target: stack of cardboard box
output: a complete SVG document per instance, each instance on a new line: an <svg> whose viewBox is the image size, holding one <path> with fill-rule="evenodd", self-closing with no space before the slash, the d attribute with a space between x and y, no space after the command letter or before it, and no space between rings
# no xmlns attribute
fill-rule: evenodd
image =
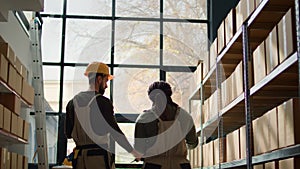
<svg viewBox="0 0 300 169"><path fill-rule="evenodd" d="M25 107L33 106L34 93L34 89L29 85L28 78L28 72L26 68L15 54L11 46L2 39L4 38L0 38L0 129L2 133L6 133L4 137L9 137L14 138L19 140L22 139L28 142L29 128L29 123L21 117L22 105L26 105ZM27 161L26 157L16 153L12 152L8 152L6 148L2 146L1 151L1 168L23 169L28 167Z"/></svg>

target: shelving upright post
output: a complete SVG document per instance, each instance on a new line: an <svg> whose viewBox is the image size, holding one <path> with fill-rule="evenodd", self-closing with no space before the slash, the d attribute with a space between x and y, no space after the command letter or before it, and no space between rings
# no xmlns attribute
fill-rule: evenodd
<svg viewBox="0 0 300 169"><path fill-rule="evenodd" d="M249 56L249 48L248 29L248 24L246 21L242 26L242 30L243 50L243 80L245 104L245 112L246 132L246 159L247 169L252 169L252 161L251 142L250 140L251 136L252 122L250 104L250 96L249 77L248 62L250 57Z"/></svg>

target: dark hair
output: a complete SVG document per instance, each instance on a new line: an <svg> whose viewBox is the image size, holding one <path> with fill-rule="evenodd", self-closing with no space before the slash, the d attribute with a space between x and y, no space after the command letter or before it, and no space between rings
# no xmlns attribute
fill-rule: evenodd
<svg viewBox="0 0 300 169"><path fill-rule="evenodd" d="M97 77L100 76L103 78L103 77L108 76L102 73L90 73L88 74L89 84L95 84Z"/></svg>
<svg viewBox="0 0 300 169"><path fill-rule="evenodd" d="M156 81L149 86L148 91L148 95L151 101L155 104L158 111L157 113L162 112L159 116L163 121L168 120L174 120L176 112L178 105L172 101L172 97L171 99L172 93L171 85L166 82L162 81ZM166 100L166 102L163 101L164 97ZM153 90L158 90L156 91ZM164 96L161 95L166 95ZM168 104L166 105L163 104Z"/></svg>
<svg viewBox="0 0 300 169"><path fill-rule="evenodd" d="M170 100L171 102L170 98L171 100L172 91L171 87L167 82L161 81L157 81L153 83L149 86L148 91L148 95L150 99L150 100L155 101L155 97L154 99L155 96L152 96L151 93L153 90L158 90L162 91L165 95L169 103Z"/></svg>
<svg viewBox="0 0 300 169"><path fill-rule="evenodd" d="M167 82L161 81L157 81L153 83L149 86L148 91L148 97L152 91L156 89L162 90L166 96L167 96L171 97L172 93L171 87Z"/></svg>

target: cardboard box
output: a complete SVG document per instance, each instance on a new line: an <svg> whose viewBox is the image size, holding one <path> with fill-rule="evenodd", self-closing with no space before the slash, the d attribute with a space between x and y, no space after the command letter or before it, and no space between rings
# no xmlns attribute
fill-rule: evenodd
<svg viewBox="0 0 300 169"><path fill-rule="evenodd" d="M255 1L253 0L240 0L240 1L235 9L236 9L236 30L238 30L242 25L247 18L251 15L254 10L255 6Z"/></svg>
<svg viewBox="0 0 300 169"><path fill-rule="evenodd" d="M269 162L264 164L264 169L277 169L278 167L276 166L278 166L277 162L273 161L274 162Z"/></svg>
<svg viewBox="0 0 300 169"><path fill-rule="evenodd" d="M221 95L222 103L222 108L224 108L228 103L228 99L227 101L228 95L229 90L228 92L227 89L227 83L228 79L227 79L221 83L221 93L222 91Z"/></svg>
<svg viewBox="0 0 300 169"><path fill-rule="evenodd" d="M193 165L194 169L196 167L198 167L198 152L196 147L194 150L193 148Z"/></svg>
<svg viewBox="0 0 300 169"><path fill-rule="evenodd" d="M240 1L236 7L235 9L236 11L236 30L238 30L243 24L247 17L247 4L246 0L240 0Z"/></svg>
<svg viewBox="0 0 300 169"><path fill-rule="evenodd" d="M218 56L218 38L216 38L212 43L210 47L210 51L209 62L209 69L210 69L215 65L217 56Z"/></svg>
<svg viewBox="0 0 300 169"><path fill-rule="evenodd" d="M296 51L296 37L295 26L295 22L293 22L295 19L294 15L295 17L294 10L292 13L292 9L290 9L278 24L278 41L279 57L279 61L280 63L284 61L285 59L286 58Z"/></svg>
<svg viewBox="0 0 300 169"><path fill-rule="evenodd" d="M237 86L235 85L237 85L237 81L241 80L239 78L238 80L236 74L236 70L234 70L234 71L230 76L230 86L227 87L229 87L228 91L229 90L231 98L230 102L231 102L236 99L238 95L237 93L238 91L236 90Z"/></svg>
<svg viewBox="0 0 300 169"><path fill-rule="evenodd" d="M214 163L212 164L216 165L220 163L222 163L226 161L226 138L219 138L213 141L214 153ZM220 148L221 146L221 150Z"/></svg>
<svg viewBox="0 0 300 169"><path fill-rule="evenodd" d="M212 141L208 143L207 144L208 147L207 148L208 153L207 151L208 155L207 153L208 157L208 166L213 166L214 162L214 152L213 141Z"/></svg>
<svg viewBox="0 0 300 169"><path fill-rule="evenodd" d="M20 98L15 95L16 94L10 93L0 93L0 104L1 104L7 108L14 113L16 113L18 115L20 114L21 108L21 102Z"/></svg>
<svg viewBox="0 0 300 169"><path fill-rule="evenodd" d="M278 65L279 61L278 52L277 39L277 35L276 26L270 33L265 42L266 42L266 74L268 74Z"/></svg>
<svg viewBox="0 0 300 169"><path fill-rule="evenodd" d="M246 157L246 147L247 149L246 144L246 125L242 126L239 130L240 130L240 151L241 159L245 159ZM253 133L251 129L251 133L252 133L250 137L250 140L252 147L250 147L250 148L253 154L254 149L253 148Z"/></svg>
<svg viewBox="0 0 300 169"><path fill-rule="evenodd" d="M6 160L7 156L6 158L7 153L7 149L2 147L0 149L1 153L0 156L1 154L0 159L0 167L1 169L5 169L6 167Z"/></svg>
<svg viewBox="0 0 300 169"><path fill-rule="evenodd" d="M14 63L15 61L15 54L13 50L8 43L0 43L0 54L2 54L7 58L9 62L13 65L16 63Z"/></svg>
<svg viewBox="0 0 300 169"><path fill-rule="evenodd" d="M28 169L28 158L25 156L23 156L23 169Z"/></svg>
<svg viewBox="0 0 300 169"><path fill-rule="evenodd" d="M219 156L220 154L219 153L219 149L220 145L218 144L220 144L219 139L217 139L213 141L213 145L214 149L213 148L214 152L214 156L213 165L219 164L219 158L220 160Z"/></svg>
<svg viewBox="0 0 300 169"><path fill-rule="evenodd" d="M255 7L257 8L261 2L263 0L255 0Z"/></svg>
<svg viewBox="0 0 300 169"><path fill-rule="evenodd" d="M256 68L252 71L254 71L254 84L256 84L263 79L266 75L266 63L265 46L265 42L264 42L260 44L253 53L253 67Z"/></svg>
<svg viewBox="0 0 300 169"><path fill-rule="evenodd" d="M238 130L233 131L233 132L226 135L226 161L229 162L231 161L240 159L240 147L239 134L239 130Z"/></svg>
<svg viewBox="0 0 300 169"><path fill-rule="evenodd" d="M33 105L34 103L34 88L30 85L29 85L27 81L23 78L22 81L23 79L22 86L22 91L21 95L23 99L24 97L24 101L25 99L29 104Z"/></svg>
<svg viewBox="0 0 300 169"><path fill-rule="evenodd" d="M283 160L280 160L279 163L279 169L298 169L300 165L300 158L298 157L294 158L291 158Z"/></svg>
<svg viewBox="0 0 300 169"><path fill-rule="evenodd" d="M209 56L210 57L209 55L205 55L204 58L203 62L202 66L203 64L202 71L202 81L204 79L207 74L209 70L209 67L210 63L209 65L210 60Z"/></svg>
<svg viewBox="0 0 300 169"><path fill-rule="evenodd" d="M24 121L23 126L23 137L22 138L27 141L29 136L29 123L28 122L24 120L23 123Z"/></svg>
<svg viewBox="0 0 300 169"><path fill-rule="evenodd" d="M264 114L264 115L253 121L253 126L254 144L254 155L257 155L268 152L278 149L278 129L277 112L277 108L275 108Z"/></svg>
<svg viewBox="0 0 300 169"><path fill-rule="evenodd" d="M24 121L23 123L24 120L20 117L18 117L18 125L17 136L21 138L23 137L23 125Z"/></svg>
<svg viewBox="0 0 300 169"><path fill-rule="evenodd" d="M11 168L12 169L17 169L17 153L12 152L10 153L11 155L11 166L10 164Z"/></svg>
<svg viewBox="0 0 300 169"><path fill-rule="evenodd" d="M3 115L4 118L3 129L8 132L12 131L11 130L11 114L12 114L10 110L5 107L4 108L4 117Z"/></svg>
<svg viewBox="0 0 300 169"><path fill-rule="evenodd" d="M260 165L255 165L254 164L253 169L264 169L264 165L262 164L258 164Z"/></svg>
<svg viewBox="0 0 300 169"><path fill-rule="evenodd" d="M230 75L226 80L222 82L221 87L222 91L221 89L222 95L221 93L222 103L222 108L226 107L227 105L231 103L234 98L233 94L235 91L235 83L233 81L234 77L235 79L234 73ZM215 102L215 104L217 103L219 102Z"/></svg>
<svg viewBox="0 0 300 169"><path fill-rule="evenodd" d="M8 80L8 64L9 66L7 58L2 54L0 54L0 67L1 65L0 70L0 76L1 80L5 82L6 84Z"/></svg>
<svg viewBox="0 0 300 169"><path fill-rule="evenodd" d="M217 52L219 55L225 46L225 41L226 43L225 36L225 23L226 22L222 21L217 31L217 38L218 42L217 46L218 44L217 51L219 52Z"/></svg>
<svg viewBox="0 0 300 169"><path fill-rule="evenodd" d="M203 156L203 165L201 166L206 167L208 166L208 157L207 153L208 155L207 150L207 144L205 144L202 146Z"/></svg>
<svg viewBox="0 0 300 169"><path fill-rule="evenodd" d="M214 117L218 114L218 106L217 104L219 103L218 98L218 92L220 91L215 91L210 97L209 99L208 97L209 101L209 112L208 110L209 114L209 119L213 118Z"/></svg>
<svg viewBox="0 0 300 169"><path fill-rule="evenodd" d="M28 81L27 77L28 79L28 72L27 68L23 65L21 65L21 73L20 73L24 80L25 78L25 81Z"/></svg>
<svg viewBox="0 0 300 169"><path fill-rule="evenodd" d="M198 156L198 160L197 158L198 163L198 167L202 167L203 165L202 159L203 155L202 156L202 151L200 151L201 149L199 145L197 148Z"/></svg>
<svg viewBox="0 0 300 169"><path fill-rule="evenodd" d="M213 143L212 141L208 143L203 145L203 165L204 167L211 166L213 165L214 159Z"/></svg>
<svg viewBox="0 0 300 169"><path fill-rule="evenodd" d="M253 119L252 125L253 123L253 139L254 155L258 155L264 153L268 151L268 143L269 139L268 126L267 124L268 118L266 114L262 116L254 120Z"/></svg>
<svg viewBox="0 0 300 169"><path fill-rule="evenodd" d="M255 5L255 0L247 0L247 15L248 17L251 16L255 9L256 3Z"/></svg>
<svg viewBox="0 0 300 169"><path fill-rule="evenodd" d="M16 81L15 90L19 96L20 94L21 96L22 90L22 85L23 79L21 75L17 72L16 73Z"/></svg>
<svg viewBox="0 0 300 169"><path fill-rule="evenodd" d="M20 75L21 73L21 71L22 67L21 69L22 65L22 64L18 57L16 55L15 60L15 68Z"/></svg>
<svg viewBox="0 0 300 169"><path fill-rule="evenodd" d="M16 89L17 78L16 75L17 77L17 72L13 65L11 64L9 64L8 79L8 83L7 83L10 88L14 90Z"/></svg>
<svg viewBox="0 0 300 169"><path fill-rule="evenodd" d="M0 129L4 128L3 127L4 119L4 109L3 105L0 104Z"/></svg>
<svg viewBox="0 0 300 169"><path fill-rule="evenodd" d="M6 169L11 169L11 152L8 152L7 150L6 161Z"/></svg>
<svg viewBox="0 0 300 169"><path fill-rule="evenodd" d="M278 149L278 127L277 112L277 108L273 108L273 109L268 112L267 111L268 121L268 125L269 141L268 152Z"/></svg>
<svg viewBox="0 0 300 169"><path fill-rule="evenodd" d="M300 116L299 112L300 108L299 99L295 98L291 99L279 106L278 107L278 132L279 144L279 148L286 147L292 145L299 144L300 142L300 134L299 136L300 130L300 125L299 120L300 122Z"/></svg>
<svg viewBox="0 0 300 169"><path fill-rule="evenodd" d="M233 10L232 8L225 19L225 45L227 45L236 32L236 11L234 7Z"/></svg>
<svg viewBox="0 0 300 169"><path fill-rule="evenodd" d="M199 64L193 74L194 76L194 78L192 79L195 83L195 85L192 89L193 92L196 87L197 89L197 86L201 84L203 78L202 75L203 74L202 71L202 65L204 64L200 63L202 64Z"/></svg>
<svg viewBox="0 0 300 169"><path fill-rule="evenodd" d="M243 91L243 62L241 61L237 66L234 72L235 74L235 82L236 84L235 83L236 96L238 96L243 93L244 89Z"/></svg>
<svg viewBox="0 0 300 169"><path fill-rule="evenodd" d="M16 114L12 113L11 116L11 133L15 135L17 135L18 129L18 116Z"/></svg>
<svg viewBox="0 0 300 169"><path fill-rule="evenodd" d="M240 149L241 159L245 159L246 157L246 127L245 125L243 126L239 129L240 131Z"/></svg>
<svg viewBox="0 0 300 169"><path fill-rule="evenodd" d="M19 154L17 154L17 169L23 169L23 156Z"/></svg>
<svg viewBox="0 0 300 169"><path fill-rule="evenodd" d="M205 121L202 123L206 123L209 119L210 118L209 115L209 99L208 99L204 101L202 108L203 111L202 112L203 121Z"/></svg>
<svg viewBox="0 0 300 169"><path fill-rule="evenodd" d="M234 98L232 90L232 88L234 88L233 82L234 74L233 72L228 78L227 84L226 85L226 89L228 94L227 95L228 99L227 97L227 105L231 103L232 102Z"/></svg>

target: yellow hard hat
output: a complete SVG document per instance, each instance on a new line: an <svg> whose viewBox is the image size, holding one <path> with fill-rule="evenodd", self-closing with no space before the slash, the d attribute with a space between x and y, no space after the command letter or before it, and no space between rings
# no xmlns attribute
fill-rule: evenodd
<svg viewBox="0 0 300 169"><path fill-rule="evenodd" d="M89 73L101 73L107 75L108 75L108 80L114 79L113 78L113 76L109 74L109 67L105 64L101 62L93 62L89 64L86 69L84 75L87 76L88 76Z"/></svg>

